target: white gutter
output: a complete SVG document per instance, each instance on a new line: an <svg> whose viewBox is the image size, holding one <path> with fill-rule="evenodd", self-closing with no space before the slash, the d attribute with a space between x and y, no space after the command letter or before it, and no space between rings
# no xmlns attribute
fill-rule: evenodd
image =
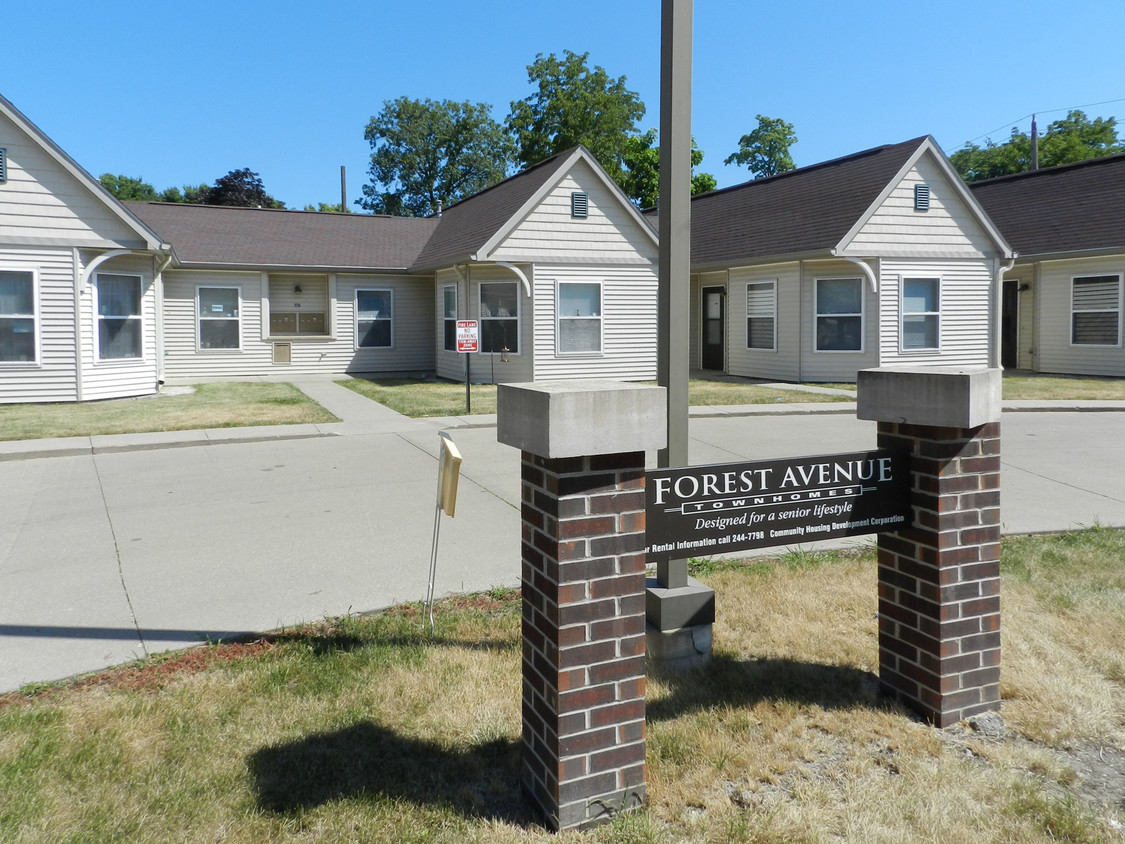
<svg viewBox="0 0 1125 844"><path fill-rule="evenodd" d="M1012 269L1018 256L1014 253L1011 259L1006 265L1001 265L999 259L994 259L994 269L991 294L992 319L990 321L989 368L1001 368L1002 318L1002 292L1003 276Z"/></svg>
<svg viewBox="0 0 1125 844"><path fill-rule="evenodd" d="M165 255L164 262L155 270L154 277L155 294L156 344L157 382L161 385L164 381L165 370L164 357L164 302L163 273L168 267L172 261L172 254ZM193 303L193 307L198 307L197 303Z"/></svg>
<svg viewBox="0 0 1125 844"><path fill-rule="evenodd" d="M74 289L74 328L75 340L74 353L76 401L83 401L83 393L82 324L81 291L82 287L81 283L76 283ZM80 262L80 252L75 246L72 250L72 265L74 269L75 279L80 282L79 270Z"/></svg>

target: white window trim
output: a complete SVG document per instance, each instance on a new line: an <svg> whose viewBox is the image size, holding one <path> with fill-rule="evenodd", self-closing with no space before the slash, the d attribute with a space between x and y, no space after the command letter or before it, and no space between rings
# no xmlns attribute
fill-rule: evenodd
<svg viewBox="0 0 1125 844"><path fill-rule="evenodd" d="M899 352L904 355L923 355L940 353L942 346L942 297L943 280L941 276L933 275L912 275L899 277ZM916 347L906 348L905 343L905 318L907 316L935 316L937 324L936 345L931 347ZM904 304L906 281L934 281L937 285L937 311L914 311L907 313Z"/></svg>
<svg viewBox="0 0 1125 844"><path fill-rule="evenodd" d="M144 278L135 272L108 272L95 274L94 283L91 289L94 315L93 336L95 366L115 367L132 366L146 362L145 321L144 317L145 303L145 289ZM135 316L131 315L124 318L138 320L140 324L140 353L139 357L117 358L102 358L100 344L100 326L103 316L99 311L100 280L103 275L108 276L121 276L135 278L139 286L139 313ZM120 319L122 315L106 315Z"/></svg>
<svg viewBox="0 0 1125 844"><path fill-rule="evenodd" d="M446 328L446 324L452 320L455 325L458 318L459 306L459 292L458 285L454 283L451 283L442 285L442 351L449 352L456 352L456 339L452 350L445 345ZM454 300L454 317L447 317L445 314L445 306L446 294L448 290L453 290Z"/></svg>
<svg viewBox="0 0 1125 844"><path fill-rule="evenodd" d="M834 276L818 277L814 279L813 300L813 325L812 348L814 354L840 355L845 354L864 354L866 344L866 288L862 277L846 276ZM819 282L841 280L858 281L860 288L860 312L856 314L821 314L818 309L819 291ZM817 329L819 320L822 316L827 317L851 317L858 316L860 323L860 343L858 349L823 349L818 348Z"/></svg>
<svg viewBox="0 0 1125 844"><path fill-rule="evenodd" d="M2 265L0 269L7 272L31 274L33 315L17 314L5 314L4 317L19 318L32 318L33 324L34 361L0 361L0 367L7 369L20 368L41 368L42 364L41 333L41 317L39 271L36 267Z"/></svg>
<svg viewBox="0 0 1125 844"><path fill-rule="evenodd" d="M354 345L355 351L387 351L395 348L395 316L396 308L394 298L394 289L387 287L358 287L354 290L353 299L353 313ZM370 346L361 346L359 324L360 320L358 300L360 292L387 293L390 297L390 316L386 318L379 316L376 320L390 322L390 341L388 345Z"/></svg>
<svg viewBox="0 0 1125 844"><path fill-rule="evenodd" d="M242 351L243 312L241 292L241 287L234 285L210 284L196 284L195 291L196 326L196 351L205 354L218 354L238 352ZM237 317L216 317L204 316L200 310L200 293L201 289L220 289L235 290L238 296ZM206 349L202 347L201 324L203 319L218 321L233 321L238 323L238 346L231 348L220 348Z"/></svg>
<svg viewBox="0 0 1125 844"><path fill-rule="evenodd" d="M778 301L777 297L778 279L763 279L759 280L746 282L746 310L744 328L746 349L753 353L778 352ZM749 345L749 332L748 321L751 317L749 313L750 291L751 286L761 286L769 285L772 291L771 300L771 313L773 324L772 340L770 347L753 347Z"/></svg>
<svg viewBox="0 0 1125 844"><path fill-rule="evenodd" d="M1072 276L1069 292L1070 303L1069 307L1068 332L1068 339L1069 347L1077 349L1121 348L1123 343L1123 331L1125 320L1125 290L1123 290L1123 277L1121 273L1111 272L1098 273L1093 272L1085 274ZM1115 276L1117 280L1117 335L1116 342L1110 344L1074 343L1074 317L1076 313L1106 313L1111 312L1102 309L1096 310L1090 309L1076 310L1074 306L1074 298L1075 280L1082 279Z"/></svg>
<svg viewBox="0 0 1125 844"><path fill-rule="evenodd" d="M480 333L482 340L482 350L479 354L501 355L502 351L483 352L483 323L487 320L509 320L514 317L484 317L482 313L481 302L483 290L483 286L498 284L512 285L515 289L516 313L516 348L522 350L523 345L522 330L523 326L522 319L522 307L520 283L516 281L477 281L477 316L480 326ZM509 350L509 355L517 357L521 355L521 351Z"/></svg>
<svg viewBox="0 0 1125 844"><path fill-rule="evenodd" d="M555 323L556 356L569 358L580 357L588 358L605 356L604 332L605 328L604 283L600 280L576 280L556 280L555 289L556 316ZM578 316L568 317L560 313L561 294L562 288L567 285L595 285L598 289L599 315L584 317ZM561 322L565 320L597 320L599 324L598 343L598 350L564 352L561 348Z"/></svg>

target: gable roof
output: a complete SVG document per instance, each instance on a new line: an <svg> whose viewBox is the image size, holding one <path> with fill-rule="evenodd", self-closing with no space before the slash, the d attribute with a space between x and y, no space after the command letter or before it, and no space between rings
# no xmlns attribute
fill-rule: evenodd
<svg viewBox="0 0 1125 844"><path fill-rule="evenodd" d="M417 270L434 269L472 261L487 261L491 253L580 161L585 161L607 189L615 195L642 229L655 240L655 235L648 224L616 184L582 145L550 157L512 177L461 201L442 213L441 223L414 265Z"/></svg>
<svg viewBox="0 0 1125 844"><path fill-rule="evenodd" d="M842 250L921 155L931 153L967 204L979 214L982 224L1005 253L1006 244L957 177L932 137L924 136L900 143L877 147L833 160L692 197L692 271L744 262L831 256Z"/></svg>
<svg viewBox="0 0 1125 844"><path fill-rule="evenodd" d="M408 271L437 225L438 219L310 212L172 203L128 202L127 207L170 242L178 265L190 267L230 267L335 270L383 270Z"/></svg>
<svg viewBox="0 0 1125 844"><path fill-rule="evenodd" d="M1022 257L1076 254L1103 251L1125 251L1125 153L1068 165L1064 165L977 182L969 185L971 192Z"/></svg>
<svg viewBox="0 0 1125 844"><path fill-rule="evenodd" d="M160 252L167 247L154 232L134 216L89 173L63 150L9 101L0 94L0 112L24 132L49 157L74 178L130 230L139 236L146 249Z"/></svg>

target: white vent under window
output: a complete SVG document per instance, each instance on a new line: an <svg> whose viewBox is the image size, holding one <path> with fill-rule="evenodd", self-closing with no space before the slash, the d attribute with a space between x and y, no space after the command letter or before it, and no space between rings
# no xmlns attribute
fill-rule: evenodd
<svg viewBox="0 0 1125 844"><path fill-rule="evenodd" d="M571 195L571 214L573 218L588 218L588 194L585 192L573 192Z"/></svg>
<svg viewBox="0 0 1125 844"><path fill-rule="evenodd" d="M930 189L929 185L923 184L916 184L914 187L914 209L920 211L925 211L929 209L930 201Z"/></svg>

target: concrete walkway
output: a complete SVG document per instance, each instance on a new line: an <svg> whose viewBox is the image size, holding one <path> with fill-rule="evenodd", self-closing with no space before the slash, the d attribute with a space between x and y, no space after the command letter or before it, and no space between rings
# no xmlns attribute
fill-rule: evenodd
<svg viewBox="0 0 1125 844"><path fill-rule="evenodd" d="M438 432L450 428L464 457L456 519L443 517L437 588L438 595L519 583L519 454L496 441L494 416L408 419L321 377L293 382L343 421L335 423L0 443L0 670L0 691L75 675L169 649L417 600L425 595L434 523ZM1092 524L1125 526L1125 446L1119 413L1073 412L1125 410L1122 403L1067 403L1070 412L1032 413L1023 410L1062 410L1056 403L1007 412L1004 419L1002 524L1006 532L1057 530ZM874 447L874 424L855 419L853 403L692 408L689 459L698 464L850 451Z"/></svg>

